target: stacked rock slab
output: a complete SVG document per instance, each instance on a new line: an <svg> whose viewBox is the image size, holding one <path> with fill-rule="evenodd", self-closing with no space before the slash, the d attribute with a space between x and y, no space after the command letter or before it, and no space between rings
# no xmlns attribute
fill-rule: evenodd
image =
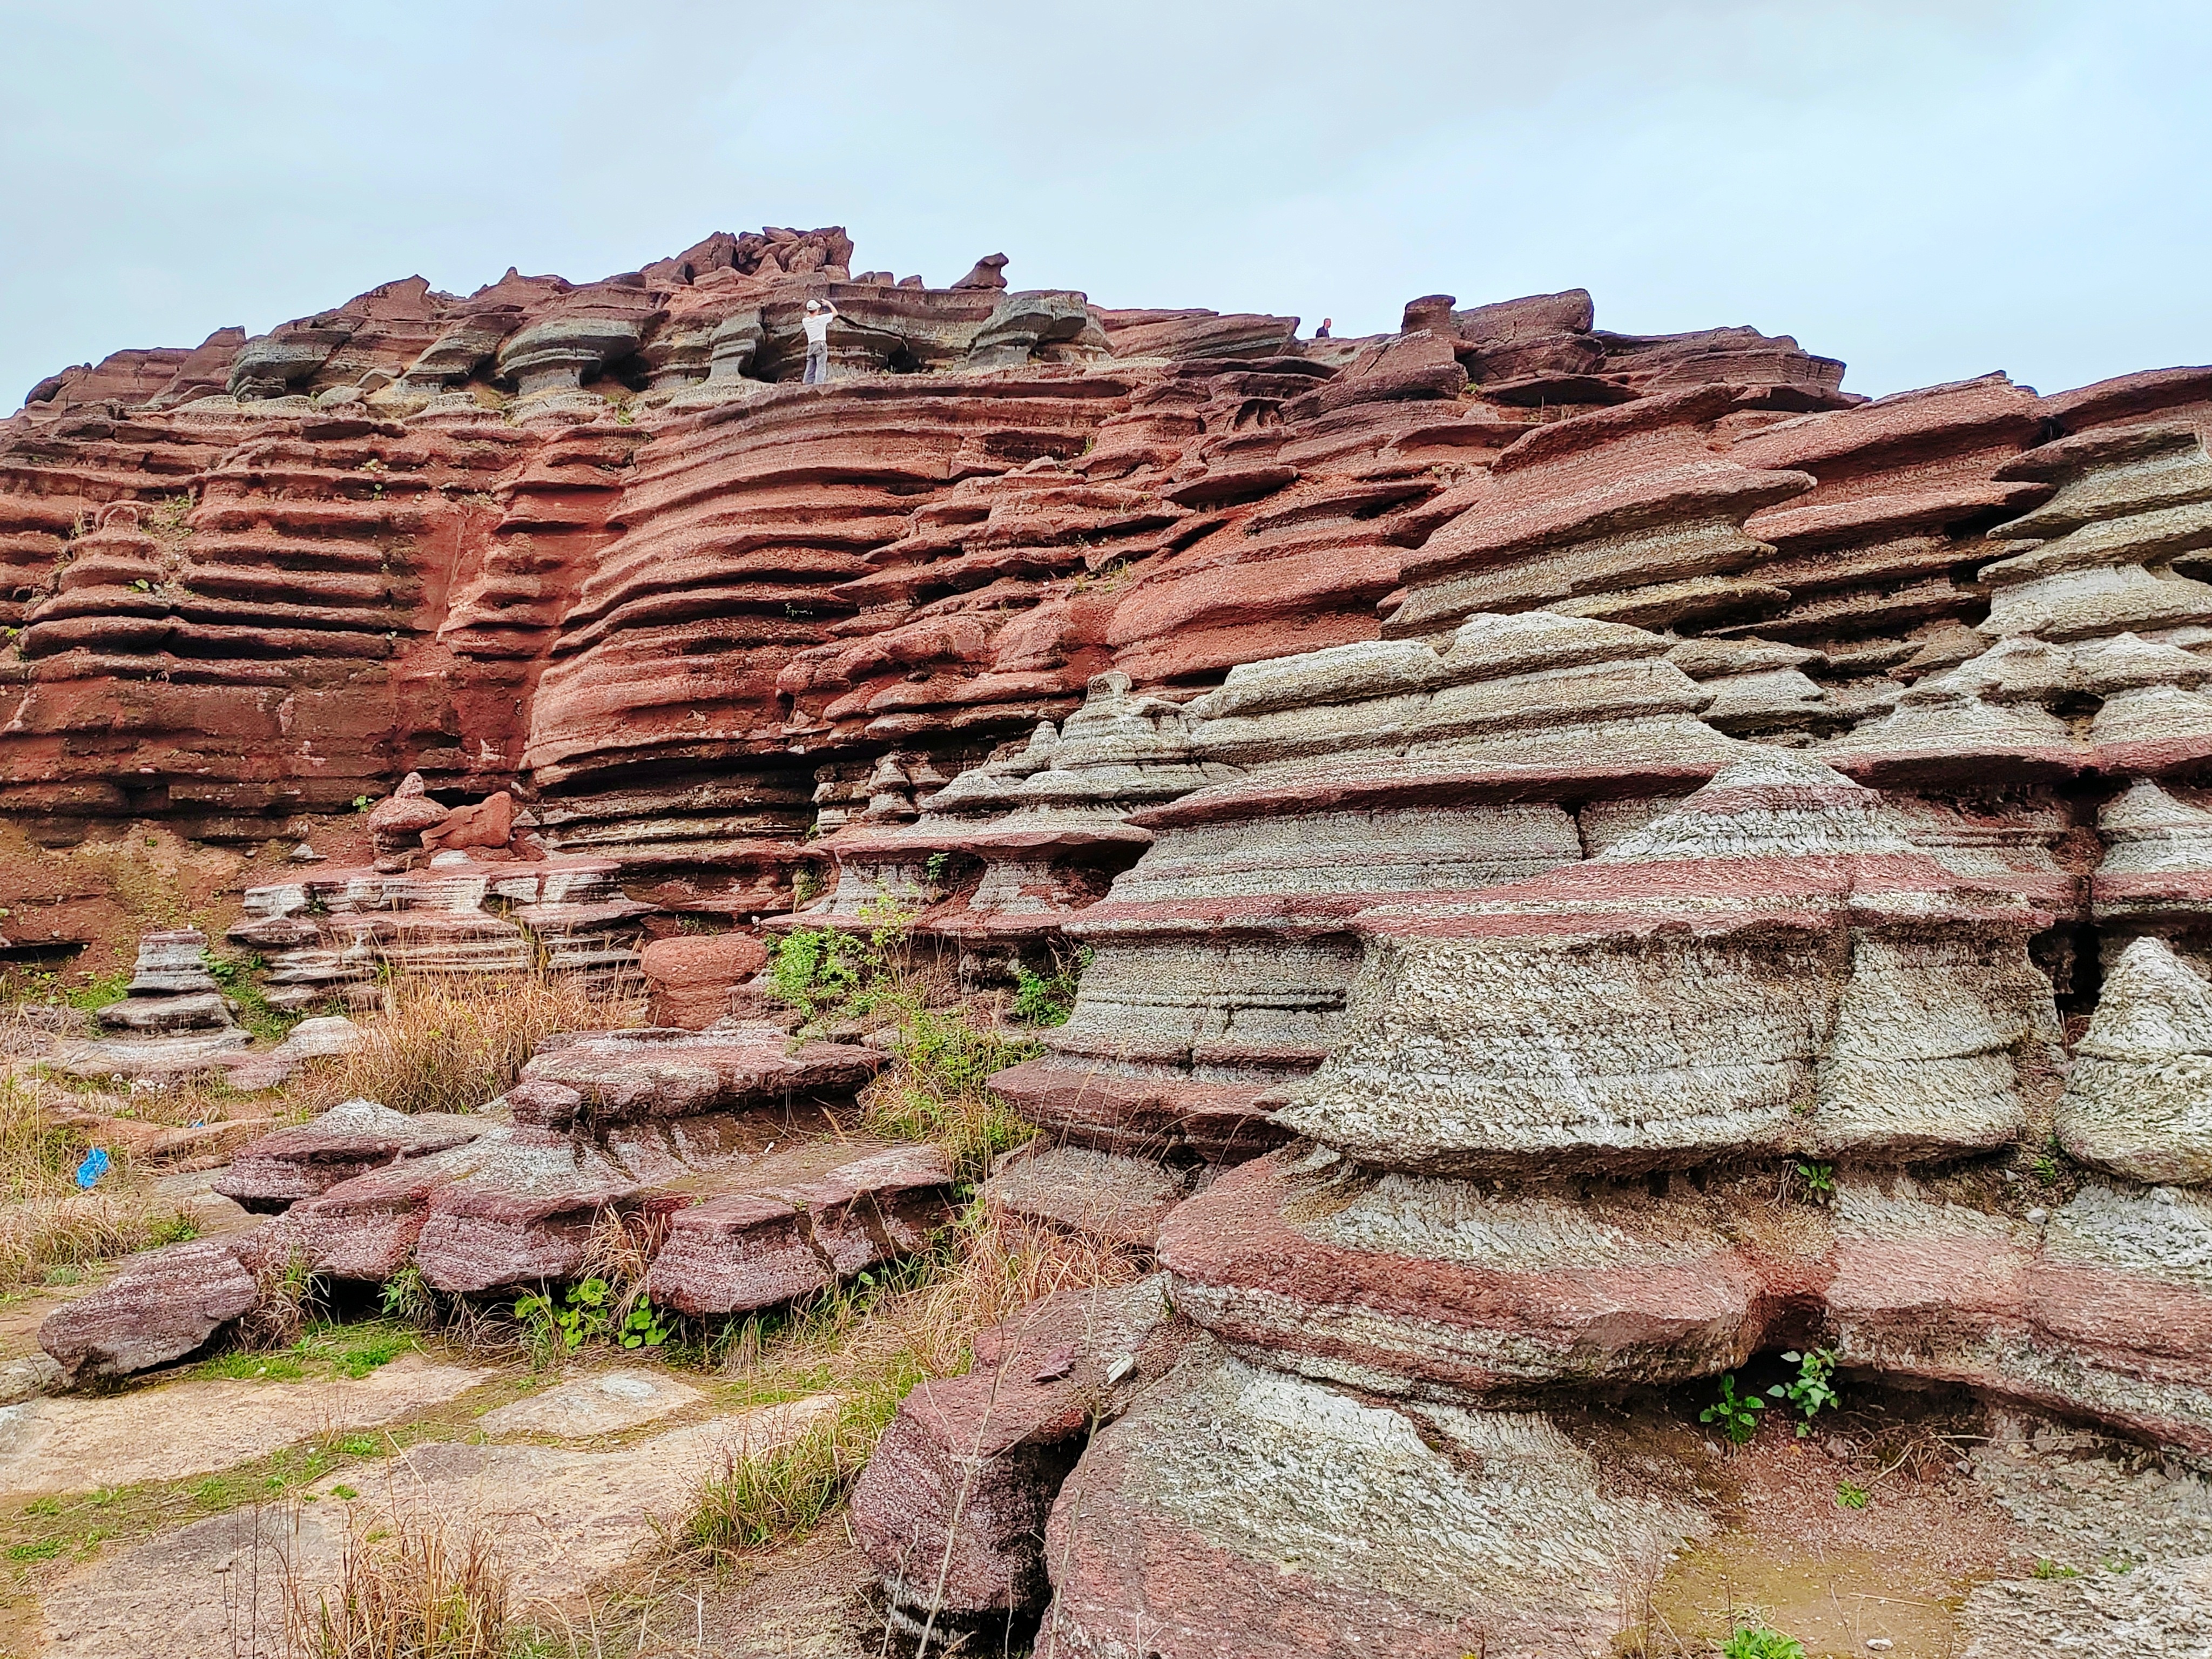
<svg viewBox="0 0 2212 1659"><path fill-rule="evenodd" d="M470 1296L575 1279L585 1273L595 1242L619 1225L648 1259L646 1288L657 1305L699 1316L747 1312L813 1294L889 1259L921 1250L947 1217L953 1172L941 1147L851 1135L839 1117L884 1059L874 1050L818 1042L793 1047L781 1026L725 1024L704 1032L651 1029L549 1038L509 1094L477 1114L408 1115L358 1099L243 1147L216 1188L270 1219L254 1231L137 1259L114 1279L47 1320L40 1340L72 1375L120 1375L184 1358L256 1304L256 1279L296 1271L342 1280L385 1281L410 1267L440 1291Z"/></svg>
<svg viewBox="0 0 2212 1659"><path fill-rule="evenodd" d="M657 907L624 896L615 884L620 867L611 860L556 857L529 862L476 862L465 852L440 853L424 869L389 872L375 869L319 870L293 881L249 889L243 898L244 916L227 937L268 958L269 1001L279 1008L304 1008L329 1000L374 1003L381 971L451 975L499 975L544 971L605 983L635 970L638 921Z"/></svg>
<svg viewBox="0 0 2212 1659"><path fill-rule="evenodd" d="M1059 1136L1103 1150L1223 1163L1250 1155L1279 1137L1266 1116L1273 1096L1320 1064L1336 1036L1358 951L1352 918L1381 896L1471 890L1580 860L1587 837L1705 781L1742 749L1697 718L1711 697L1666 659L1663 639L1624 624L1535 613L1469 619L1441 645L1411 640L1352 646L1234 669L1221 689L1188 705L1193 756L1240 775L1134 817L1156 839L1143 858L1066 930L1095 951L1072 1018L1047 1036L1048 1055L1000 1074L994 1085Z"/></svg>
<svg viewBox="0 0 2212 1659"><path fill-rule="evenodd" d="M1322 1377L1382 1392L1507 1395L1580 1377L1681 1377L1727 1369L1758 1349L1793 1302L1819 1292L1820 1248L1730 1217L1730 1206L1664 1180L1632 1191L1628 1177L1783 1155L1893 1168L2012 1143L2049 1117L2058 1085L2057 1018L2027 940L2046 920L2004 892L1966 887L1887 821L1876 796L1815 763L1778 750L1755 754L1592 860L1461 901L1379 903L1359 917L1368 951L1341 1039L1278 1119L1314 1142L1239 1170L1170 1217L1160 1243L1194 1316L1235 1345Z"/></svg>
<svg viewBox="0 0 2212 1659"><path fill-rule="evenodd" d="M957 949L964 980L1006 980L1018 960L1048 969L1063 923L1097 898L1152 842L1152 834L1128 823L1131 814L1231 775L1231 769L1194 759L1183 708L1172 700L1133 694L1128 676L1113 671L1092 678L1083 707L1057 728L1050 722L921 799L917 820L895 828L860 823L821 843L836 864L836 884L820 905L789 919L795 925L866 927L884 905L915 912L914 932Z"/></svg>
<svg viewBox="0 0 2212 1659"><path fill-rule="evenodd" d="M63 1069L82 1075L156 1076L208 1069L242 1060L252 1036L235 1023L233 1006L207 966L205 936L195 928L156 931L142 935L133 974L124 999L98 1009L95 1018L105 1036L93 1042L65 1047L58 1060Z"/></svg>

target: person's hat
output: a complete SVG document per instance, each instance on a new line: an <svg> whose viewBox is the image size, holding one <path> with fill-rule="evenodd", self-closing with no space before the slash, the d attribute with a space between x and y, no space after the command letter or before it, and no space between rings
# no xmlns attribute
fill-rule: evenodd
<svg viewBox="0 0 2212 1659"><path fill-rule="evenodd" d="M809 299L805 303L805 310L811 313L819 311L822 307L819 300Z"/></svg>

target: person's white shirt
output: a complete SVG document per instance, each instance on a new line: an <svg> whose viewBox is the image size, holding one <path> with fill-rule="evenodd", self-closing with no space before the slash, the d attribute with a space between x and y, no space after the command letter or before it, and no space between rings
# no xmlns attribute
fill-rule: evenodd
<svg viewBox="0 0 2212 1659"><path fill-rule="evenodd" d="M827 330L833 317L836 315L834 307L826 304L819 312L803 313L801 319L806 341L810 347L825 344Z"/></svg>

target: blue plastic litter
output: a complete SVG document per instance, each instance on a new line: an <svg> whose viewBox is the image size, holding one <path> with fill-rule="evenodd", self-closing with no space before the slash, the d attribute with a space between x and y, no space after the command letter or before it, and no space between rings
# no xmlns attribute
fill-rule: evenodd
<svg viewBox="0 0 2212 1659"><path fill-rule="evenodd" d="M109 1170L111 1160L108 1153L105 1149L96 1146L90 1149L75 1173L76 1184L81 1188L88 1189Z"/></svg>

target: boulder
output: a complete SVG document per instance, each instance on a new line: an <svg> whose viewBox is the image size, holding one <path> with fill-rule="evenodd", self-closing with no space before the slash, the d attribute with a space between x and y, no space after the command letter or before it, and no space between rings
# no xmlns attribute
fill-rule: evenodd
<svg viewBox="0 0 2212 1659"><path fill-rule="evenodd" d="M1038 1146L1008 1156L997 1165L982 1189L986 1202L998 1212L1052 1225L1094 1238L1151 1249L1157 1241L1163 1220L1203 1179L1199 1172L1170 1166L1149 1159L1071 1145Z"/></svg>
<svg viewBox="0 0 2212 1659"><path fill-rule="evenodd" d="M2056 1131L2069 1153L2082 1162L2134 1181L2197 1185L2212 1182L2212 985L2160 939L2143 936L2127 945L2105 985L2059 1103Z"/></svg>
<svg viewBox="0 0 2212 1659"><path fill-rule="evenodd" d="M651 941L639 954L639 966L652 989L653 1019L658 1025L701 1030L732 1013L735 989L759 972L768 963L768 948L754 936L736 933L681 935Z"/></svg>
<svg viewBox="0 0 2212 1659"><path fill-rule="evenodd" d="M974 1367L966 1376L921 1382L906 1396L854 1491L849 1514L862 1547L880 1576L895 1623L912 1635L931 1624L947 1638L997 1620L1036 1613L1050 1596L1043 1532L1055 1495L1092 1432L1166 1373L1186 1334L1171 1318L1160 1274L1123 1287L1055 1292L976 1337Z"/></svg>
<svg viewBox="0 0 2212 1659"><path fill-rule="evenodd" d="M413 1251L416 1263L428 1283L448 1293L470 1293L575 1278L583 1266L591 1234L601 1213L636 1195L638 1185L620 1166L589 1144L550 1132L520 1126L482 1135L469 1150L476 1156L430 1188Z"/></svg>
<svg viewBox="0 0 2212 1659"><path fill-rule="evenodd" d="M105 1284L47 1316L39 1329L40 1345L61 1365L67 1382L120 1377L169 1364L198 1351L225 1324L251 1310L258 1297L255 1275L240 1259L248 1236L177 1243L134 1257Z"/></svg>

